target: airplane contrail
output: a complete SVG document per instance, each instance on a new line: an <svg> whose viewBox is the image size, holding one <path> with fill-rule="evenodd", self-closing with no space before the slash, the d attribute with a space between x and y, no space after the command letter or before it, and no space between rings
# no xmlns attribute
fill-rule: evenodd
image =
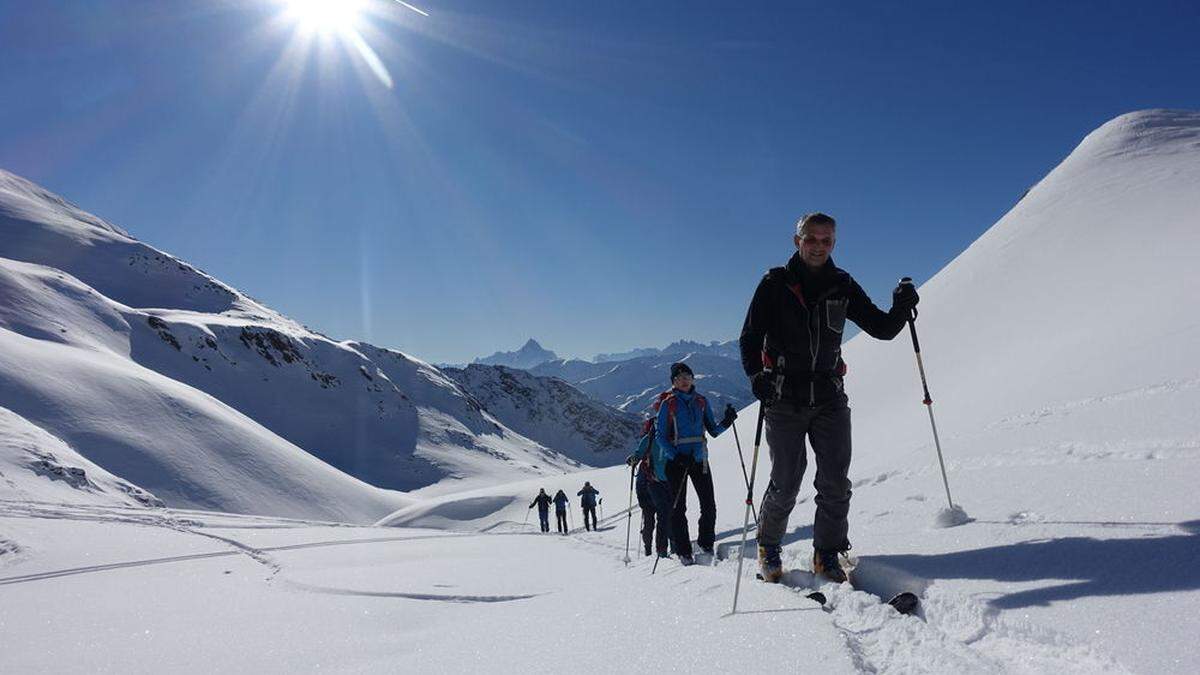
<svg viewBox="0 0 1200 675"><path fill-rule="evenodd" d="M423 16L427 17L430 15L421 9L401 0L394 0L399 4Z"/></svg>

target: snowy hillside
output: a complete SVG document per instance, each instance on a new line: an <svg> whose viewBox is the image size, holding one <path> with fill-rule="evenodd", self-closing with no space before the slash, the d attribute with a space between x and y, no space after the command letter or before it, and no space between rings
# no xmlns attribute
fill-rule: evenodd
<svg viewBox="0 0 1200 675"><path fill-rule="evenodd" d="M445 373L457 382L489 412L505 425L519 433L582 463L593 466L607 466L622 462L636 443L641 424L641 416L622 412L598 402L560 379L533 375L526 371L502 366L486 366L474 364L464 369L444 369Z"/></svg>
<svg viewBox="0 0 1200 675"><path fill-rule="evenodd" d="M130 238L127 234L14 175L0 174L0 404L107 470L176 506L360 521L373 519L407 501L400 495L371 487L440 492L483 481L562 471L579 465L504 427L436 368L401 353L354 342L337 342L304 328L179 260Z"/></svg>

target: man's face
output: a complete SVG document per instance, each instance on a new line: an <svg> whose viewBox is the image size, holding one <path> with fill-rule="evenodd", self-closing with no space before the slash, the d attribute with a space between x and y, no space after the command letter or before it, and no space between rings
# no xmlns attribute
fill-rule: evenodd
<svg viewBox="0 0 1200 675"><path fill-rule="evenodd" d="M794 240L803 262L810 267L820 267L827 262L836 242L835 228L828 225L811 225L806 228L803 236L799 235L795 236Z"/></svg>
<svg viewBox="0 0 1200 675"><path fill-rule="evenodd" d="M683 372L672 379L673 386L681 391L687 391L691 389L694 383L694 379L692 375L685 372Z"/></svg>

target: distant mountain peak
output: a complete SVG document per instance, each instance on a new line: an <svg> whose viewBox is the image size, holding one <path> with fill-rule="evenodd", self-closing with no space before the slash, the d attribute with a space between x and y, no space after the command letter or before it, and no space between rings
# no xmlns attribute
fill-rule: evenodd
<svg viewBox="0 0 1200 675"><path fill-rule="evenodd" d="M553 361L559 358L554 352L543 348L535 339L530 337L522 347L515 351L507 352L497 352L487 357L475 359L472 363L483 365L498 365L521 369L528 369L549 361Z"/></svg>

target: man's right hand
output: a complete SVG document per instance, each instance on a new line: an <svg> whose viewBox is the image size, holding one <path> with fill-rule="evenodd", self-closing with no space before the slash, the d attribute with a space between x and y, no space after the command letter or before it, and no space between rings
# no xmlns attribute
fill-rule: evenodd
<svg viewBox="0 0 1200 675"><path fill-rule="evenodd" d="M751 377L751 385L754 396L765 405L771 405L777 397L776 379L773 373L764 370L757 373Z"/></svg>
<svg viewBox="0 0 1200 675"><path fill-rule="evenodd" d="M899 312L905 316L911 316L913 310L919 302L919 296L913 283L905 277L897 286L893 292L893 311Z"/></svg>

